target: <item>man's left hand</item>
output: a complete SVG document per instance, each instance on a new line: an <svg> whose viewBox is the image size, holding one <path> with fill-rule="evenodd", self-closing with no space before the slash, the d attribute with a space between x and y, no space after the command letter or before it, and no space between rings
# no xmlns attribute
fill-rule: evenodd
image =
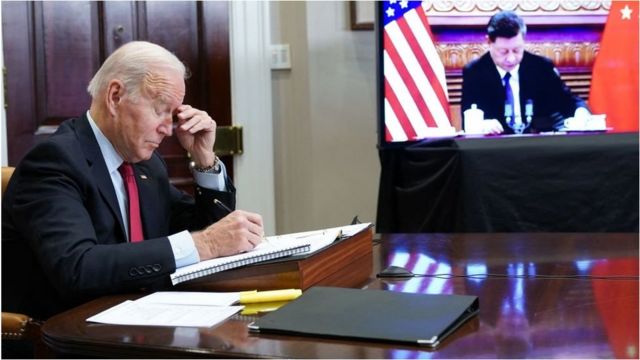
<svg viewBox="0 0 640 360"><path fill-rule="evenodd" d="M213 149L215 143L216 131L216 123L206 112L194 108L189 105L182 105L177 108L178 125L176 128L176 134L182 147L189 152L196 166L203 168L212 166L214 164L215 156Z"/></svg>
<svg viewBox="0 0 640 360"><path fill-rule="evenodd" d="M496 119L486 119L482 122L483 126L482 130L484 135L496 135L501 134L505 131L504 130L500 122Z"/></svg>

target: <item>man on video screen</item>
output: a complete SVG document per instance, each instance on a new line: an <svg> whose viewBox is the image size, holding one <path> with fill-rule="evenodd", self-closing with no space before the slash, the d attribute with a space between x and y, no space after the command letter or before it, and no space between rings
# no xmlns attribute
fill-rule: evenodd
<svg viewBox="0 0 640 360"><path fill-rule="evenodd" d="M526 30L526 26L521 18L512 11L503 11L493 15L488 24L487 33L489 51L478 59L466 65L463 71L463 83L461 109L464 119L464 111L471 108L473 104L484 113L483 134L506 134L536 132L557 130L563 127L565 117L587 118L591 115L584 101L574 95L561 79L557 70L549 59L524 51Z"/></svg>

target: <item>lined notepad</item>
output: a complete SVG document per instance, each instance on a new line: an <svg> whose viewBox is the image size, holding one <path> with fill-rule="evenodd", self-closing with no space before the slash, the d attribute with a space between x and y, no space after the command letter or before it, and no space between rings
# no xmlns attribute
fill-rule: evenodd
<svg viewBox="0 0 640 360"><path fill-rule="evenodd" d="M241 254L217 258L204 261L191 265L177 269L170 277L173 285L190 280L246 265L306 252L310 250L313 244L318 242L323 243L334 241L341 233L340 228L316 231L312 234L306 233L301 233L268 237L252 250Z"/></svg>

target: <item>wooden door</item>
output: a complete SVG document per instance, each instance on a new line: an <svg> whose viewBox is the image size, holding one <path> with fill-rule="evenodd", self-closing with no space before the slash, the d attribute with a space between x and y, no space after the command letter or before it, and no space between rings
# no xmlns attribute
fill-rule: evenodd
<svg viewBox="0 0 640 360"><path fill-rule="evenodd" d="M228 3L224 2L206 2L188 1L170 2L158 1L140 2L132 1L96 2L92 1L46 2L2 2L3 39L6 71L7 132L9 165L16 165L29 149L37 142L54 131L62 120L82 115L88 108L91 100L86 91L87 84L107 56L124 43L134 40L145 40L160 44L176 54L186 65L191 75L186 82L187 88L185 103L206 111L222 126L231 124ZM163 141L160 152L167 163L172 182L187 191L192 190L192 178L187 168L188 157L174 136ZM226 162L232 175L232 161Z"/></svg>

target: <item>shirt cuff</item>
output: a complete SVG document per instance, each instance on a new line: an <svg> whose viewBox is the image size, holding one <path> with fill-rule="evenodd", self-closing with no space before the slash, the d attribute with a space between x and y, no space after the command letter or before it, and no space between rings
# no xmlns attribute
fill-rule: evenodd
<svg viewBox="0 0 640 360"><path fill-rule="evenodd" d="M192 169L192 173L197 184L202 187L212 190L223 191L227 191L226 184L226 168L223 162L220 161L220 166L221 170L219 174L209 173L200 172Z"/></svg>
<svg viewBox="0 0 640 360"><path fill-rule="evenodd" d="M199 255L196 248L192 237L188 230L184 230L184 231L168 236L169 241L172 249L176 265L176 268L180 268L189 265L197 263L200 261Z"/></svg>

